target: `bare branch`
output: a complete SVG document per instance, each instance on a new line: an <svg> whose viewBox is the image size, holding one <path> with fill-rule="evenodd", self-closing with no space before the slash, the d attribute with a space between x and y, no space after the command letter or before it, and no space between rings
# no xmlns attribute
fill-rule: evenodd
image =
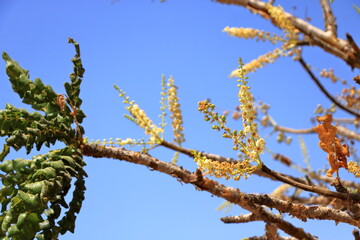
<svg viewBox="0 0 360 240"><path fill-rule="evenodd" d="M137 152L126 150L122 148L109 147L93 144L83 144L81 147L84 155L97 158L102 157L122 160L146 166L152 169L169 175L185 183L193 184L198 189L205 191L222 198L230 202L234 203L247 210L257 215L262 217L264 221L274 223L280 229L290 235L300 239L317 239L310 234L306 233L302 228L297 228L288 222L268 211L261 206L259 206L253 202L249 202L246 198L246 194L242 193L237 189L227 187L213 180L203 177L201 171L198 169L196 173L192 173L174 164L164 162L148 155Z"/></svg>
<svg viewBox="0 0 360 240"><path fill-rule="evenodd" d="M296 187L302 189L306 191L312 192L329 197L332 197L348 201L350 200L355 202L358 203L360 202L360 195L358 194L349 194L334 192L322 187L318 187L318 186L304 184L293 180L277 172L270 169L264 165L261 168L262 171L272 176L276 179L280 181Z"/></svg>
<svg viewBox="0 0 360 240"><path fill-rule="evenodd" d="M360 68L360 58L354 54L355 51L349 43L349 42L339 38L337 38L330 32L326 32L320 29L301 19L296 17L289 13L284 12L285 16L292 22L293 26L297 29L302 33L306 35L311 39L311 43L318 46L327 52L336 56L344 60L348 64L352 67ZM218 2L228 4L233 4L245 7L254 13L258 14L267 19L271 19L268 10L267 5L268 3L263 2L259 0L215 0Z"/></svg>
<svg viewBox="0 0 360 240"><path fill-rule="evenodd" d="M360 58L360 49L356 43L353 39L351 35L348 33L346 33L346 37L349 43L354 50L355 54L355 57Z"/></svg>
<svg viewBox="0 0 360 240"><path fill-rule="evenodd" d="M193 158L194 156L193 152L190 150L171 143L164 140L165 141L162 141L161 145L167 148L180 152L189 156ZM207 157L207 158L215 161L224 162L235 163L239 161L232 158L228 158L213 154L209 153L201 152L201 155ZM260 169L256 169L253 173L254 174L271 179L272 180L279 180L272 176L267 173L264 172ZM290 175L282 174L283 176L293 180L301 183L306 184L306 183L307 182L302 179L291 176Z"/></svg>
<svg viewBox="0 0 360 240"><path fill-rule="evenodd" d="M320 0L321 5L323 10L325 27L326 31L331 32L336 38L337 36L337 29L336 20L333 14L330 4L328 0Z"/></svg>
<svg viewBox="0 0 360 240"><path fill-rule="evenodd" d="M255 174L280 181L307 191L334 198L338 198L344 200L351 200L355 202L360 202L360 195L356 194L347 194L335 192L329 190L325 188L312 185L308 185L305 180L298 178L293 177L285 174L279 173L270 169L265 165L263 164L261 168L255 171L254 174ZM186 154L189 156L193 157L193 153L189 150L185 148L175 145L165 141L163 141L161 145L166 147ZM236 162L236 160L229 158L225 158L217 155L205 153L200 153L210 159L218 161L220 160L225 161Z"/></svg>
<svg viewBox="0 0 360 240"><path fill-rule="evenodd" d="M316 132L312 129L314 128L304 129L295 129L277 125L273 127L276 131L280 131L295 134L311 134ZM337 134L338 134L349 139L353 139L359 141L360 141L360 134L357 133L346 128L342 126L336 126L337 128Z"/></svg>
<svg viewBox="0 0 360 240"><path fill-rule="evenodd" d="M256 237L250 237L245 239L250 240L267 240L269 239L265 236L262 236L258 237L254 236ZM279 240L298 240L297 238L289 237L283 237L279 236L278 239Z"/></svg>
<svg viewBox="0 0 360 240"><path fill-rule="evenodd" d="M222 217L221 220L222 221L225 223L244 223L256 221L262 221L263 219L259 216L253 213L249 213L251 214L240 215L238 216L234 216Z"/></svg>
<svg viewBox="0 0 360 240"><path fill-rule="evenodd" d="M277 229L276 225L271 223L267 223L265 227L266 233L267 234L265 234L268 240L278 240L278 236Z"/></svg>
<svg viewBox="0 0 360 240"><path fill-rule="evenodd" d="M356 229L354 229L352 233L354 237L355 240L360 240L360 235L358 230Z"/></svg>
<svg viewBox="0 0 360 240"><path fill-rule="evenodd" d="M273 198L265 194L243 194L243 197L249 201L260 205L264 205L269 207L274 208L283 213L288 213L293 216L301 220L306 221L307 219L332 220L339 222L347 223L360 228L360 221L355 219L347 213L327 207L319 206L306 206L302 204L293 203L289 201L285 201Z"/></svg>
<svg viewBox="0 0 360 240"><path fill-rule="evenodd" d="M347 112L359 118L360 118L360 114L346 107L339 102L333 97L327 91L316 77L309 68L301 56L299 59L299 61L303 68L304 68L311 78L325 95L337 106Z"/></svg>

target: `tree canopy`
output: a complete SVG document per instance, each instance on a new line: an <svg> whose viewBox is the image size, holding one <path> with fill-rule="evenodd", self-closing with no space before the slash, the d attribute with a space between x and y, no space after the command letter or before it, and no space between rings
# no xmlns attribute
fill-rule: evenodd
<svg viewBox="0 0 360 240"><path fill-rule="evenodd" d="M58 81L50 85L46 80L32 78L20 59L5 48L2 56L12 89L23 102L11 103L14 97L7 88L4 109L0 111L0 132L4 140L0 166L2 185L0 195L2 207L0 217L1 239L54 239L72 237L70 232L78 231L77 222L92 209L86 208L86 201L94 201L93 208L110 209L103 216L92 216L99 227L99 236L117 236L116 222L121 225L127 222L115 202L118 198L122 210L129 201L143 206L143 212L133 206L137 229L146 229L141 219L155 208L157 213L166 213L165 218L174 219L173 208L184 209L193 204L190 199L199 190L220 198L219 209L229 208L231 215L221 213L221 221L239 228L236 238L261 239L307 239L330 238L334 235L328 231L317 231L318 225L328 219L333 232L340 231L339 235L359 239L359 187L356 178L360 176L357 153L359 116L360 50L356 40L359 36L352 24L360 19L357 5L321 0L317 3L302 3L298 5L273 1L265 2L257 0L219 0L206 4L222 12L217 16L224 16L221 37L216 36L216 41L209 39L209 45L202 43L207 37L202 31L206 24L191 19L193 25L180 24L176 18L168 25L181 30L190 26L201 38L187 36L185 31L176 36L184 35L184 46L180 41L162 46L167 54L172 51L181 57L181 64L168 65L170 69L193 67L198 71L186 76L179 72L180 79L189 78L189 82L178 80L177 72L162 76L158 82L146 80L152 67L158 68L157 56L151 61L144 61L140 52L125 56L119 67L113 58L98 58L102 68L91 66L89 40L78 35L75 40L69 37L67 42L73 45L72 72L61 88ZM116 83L121 72L127 72L127 61L132 62L131 56L137 61L133 90L127 88L128 83L123 80L113 86L120 98L127 122L113 120L115 104L107 102L109 93L102 88L110 77ZM168 176L159 182L172 182L169 188L179 188L172 191L158 192L158 186L146 185L151 171ZM205 228L195 234L200 237L220 229L207 227L215 220L194 212ZM146 29L137 26L127 32L144 30L142 41L129 38L133 44L121 48L153 47L146 42ZM153 3L159 12L176 11L179 5L167 1L163 3ZM88 196L86 191L87 181L97 182L96 176L105 181ZM233 25L232 11L247 14L242 22ZM165 228L160 217L150 216L160 231ZM232 80L214 79L212 71L217 75L228 72ZM152 194L170 203L149 204ZM40 58L38 74L46 70L47 58ZM227 55L208 48L213 45L232 53ZM246 231L246 225L257 221L256 231ZM96 47L109 52L108 39ZM199 65L197 49L208 61ZM250 41L256 40L258 48L244 46ZM206 203L207 195L195 206L195 210ZM128 166L116 161L109 162L108 158L133 163ZM136 193L140 185L148 187L146 192ZM175 33L163 27L160 32L166 35ZM116 2L112 8L123 6L125 12L127 4ZM34 47L20 45L19 50L23 55L25 49ZM187 224L173 227L185 232ZM246 17L259 18L259 22L246 21ZM187 211L183 221L194 217ZM158 86L159 95L157 102L154 87ZM137 165L145 166L141 172L136 172ZM219 40L230 39L227 47ZM86 84L88 72L93 80ZM337 12L335 6L341 6L342 12ZM234 46L243 45L240 52ZM224 58L213 63L215 57ZM134 192L125 192L126 186ZM68 66L60 63L56 68ZM144 9L139 3L135 8ZM106 32L100 39L107 39ZM193 185L186 189L181 185ZM98 76L93 69L101 71ZM57 55L58 50L50 49Z"/></svg>

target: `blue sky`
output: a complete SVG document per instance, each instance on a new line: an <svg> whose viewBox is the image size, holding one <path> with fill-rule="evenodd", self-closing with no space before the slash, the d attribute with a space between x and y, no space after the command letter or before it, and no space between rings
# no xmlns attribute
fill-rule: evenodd
<svg viewBox="0 0 360 240"><path fill-rule="evenodd" d="M270 23L240 7L220 4L211 1L169 0L164 3L148 0L121 0L113 3L109 0L72 0L56 1L34 0L0 0L0 50L5 51L22 66L30 71L32 79L38 77L51 86L59 93L65 92L63 85L72 69L71 59L75 51L67 41L68 37L74 38L81 46L83 63L86 70L81 92L84 112L87 116L83 125L89 139L144 137L143 131L121 116L126 112L117 92L113 88L113 84L118 85L147 112L154 122L158 122L161 75L173 76L177 85L184 118L185 136L187 140L183 146L236 158L230 140L224 139L207 124L197 110L197 102L209 98L217 105L219 111L234 109L237 103L236 80L228 77L229 73L237 67L239 57L248 62L273 49L274 45L231 37L221 31L226 26L258 28L278 32ZM263 234L264 223L257 223L224 225L218 218L227 215L236 215L247 212L235 207L228 214L214 210L224 201L205 192L196 191L193 186L182 185L174 179L141 166L115 160L86 158L88 173L86 199L77 221L75 234L68 233L62 239L224 239L238 239ZM270 114L282 125L297 128L308 128L313 126L310 120L317 103L329 107L330 103L319 91L299 65L288 58L283 58L255 73L251 73L249 83L256 98L271 105ZM346 32L350 32L356 40L360 42L360 34L356 27L360 22L360 17L351 6L355 3L359 5L359 1L336 1L332 4L338 20L339 36L343 38ZM334 67L339 76L349 81L359 72L353 72L341 61L315 48L306 48L303 57L316 68ZM293 221L323 239L350 239L352 228L325 222L303 222ZM295 10L292 6L300 1L276 1L288 11L300 17L311 17L313 24L323 29L322 13L318 2L305 0ZM281 184L253 176L249 179L236 182L218 180L245 192L269 193ZM8 102L26 108L12 91L6 75L4 62L0 62L0 107ZM303 161L296 135L292 145L277 144L274 135L267 139L270 150L284 153L301 165ZM310 161L315 170L326 165L325 155L317 146L317 137L312 135L303 137L309 147ZM295 171L286 169L267 155L263 155L263 161L274 169L296 175ZM172 151L157 149L150 153L164 161L171 161ZM180 156L179 164L194 171L196 166L189 157ZM342 86L332 84L325 80L324 85L335 95L340 93ZM10 157L31 158L22 151L13 152ZM233 128L241 128L241 122L231 122ZM338 111L335 117L348 117L344 112ZM171 131L167 131L167 140L172 141ZM264 137L270 131L264 131Z"/></svg>

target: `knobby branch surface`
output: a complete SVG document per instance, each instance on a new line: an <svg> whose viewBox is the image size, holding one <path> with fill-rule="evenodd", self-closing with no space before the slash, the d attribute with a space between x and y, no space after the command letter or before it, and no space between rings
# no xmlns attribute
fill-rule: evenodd
<svg viewBox="0 0 360 240"><path fill-rule="evenodd" d="M264 163L261 168L255 171L254 174L255 174L277 180L279 181L301 189L307 191L333 198L336 198L347 201L350 200L357 203L360 203L360 195L356 194L348 194L331 191L323 187L313 185L309 185L302 179L297 178L284 174L269 169ZM189 150L184 148L165 141L160 144L166 147L186 154L193 157L193 153ZM225 158L217 155L205 153L200 153L210 159L218 161L226 161L230 158ZM231 159L231 163L232 162L237 160Z"/></svg>
<svg viewBox="0 0 360 240"><path fill-rule="evenodd" d="M81 148L84 155L98 158L102 157L122 160L146 166L154 170L164 173L173 177L184 183L193 184L196 188L210 193L238 205L262 218L263 221L273 223L280 229L286 233L299 239L317 239L310 234L305 232L302 228L298 228L267 210L263 207L249 200L244 193L240 192L240 190L225 186L213 180L204 177L199 169L194 173L180 167L171 163L166 163L148 155L137 152L131 151L121 148L109 147L93 144L83 144Z"/></svg>
<svg viewBox="0 0 360 240"><path fill-rule="evenodd" d="M330 18L324 20L328 22L325 24L330 26L327 28L332 30L330 31L324 31L314 26L302 19L296 17L289 13L284 12L285 16L289 19L295 28L308 37L310 41L310 45L315 45L321 48L327 52L336 56L343 60L353 68L360 68L360 58L356 51L350 43L344 39L338 38L334 34L336 23L335 21L332 21L331 16L328 11L325 16ZM227 4L232 4L244 7L254 13L261 15L263 18L272 20L270 15L268 11L267 3L259 0L216 0L217 2ZM273 23L276 21L272 21Z"/></svg>
<svg viewBox="0 0 360 240"><path fill-rule="evenodd" d="M308 219L324 219L347 223L355 226L360 227L360 221L355 219L348 213L334 209L320 206L306 206L302 204L298 204L282 200L263 194L249 194L243 193L238 189L233 188L220 184L216 181L204 177L199 169L194 173L173 164L161 161L149 155L127 150L122 148L109 147L93 144L82 144L82 153L87 156L91 156L97 158L102 157L122 160L146 166L154 170L164 173L173 177L184 183L192 184L198 189L205 191L222 198L243 208L253 213L255 219L260 219L266 222L275 223L277 227L292 236L302 239L316 239L301 229L296 227L265 209L262 205L276 209L281 212L287 213L304 221ZM350 194L342 194L330 191L326 189L320 189L326 194L330 195L334 194L339 199L345 198L349 199ZM267 168L265 167L266 171L272 171Z"/></svg>
<svg viewBox="0 0 360 240"><path fill-rule="evenodd" d="M336 20L332 11L329 0L320 0L321 5L323 10L324 18L325 28L327 32L331 32L336 38L337 36L337 29Z"/></svg>
<svg viewBox="0 0 360 240"><path fill-rule="evenodd" d="M248 213L250 214L246 214L237 216L232 216L222 217L221 220L222 221L225 223L246 223L256 221L262 221L262 218L259 216L253 213Z"/></svg>

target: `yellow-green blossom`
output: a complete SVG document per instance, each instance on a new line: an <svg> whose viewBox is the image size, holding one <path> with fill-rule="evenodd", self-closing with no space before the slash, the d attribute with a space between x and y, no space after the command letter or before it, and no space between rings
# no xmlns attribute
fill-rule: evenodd
<svg viewBox="0 0 360 240"><path fill-rule="evenodd" d="M168 81L168 89L167 93L168 97L169 111L171 112L171 116L170 117L172 121L172 127L174 136L174 140L177 144L181 145L181 143L185 141L183 130L183 121L179 100L177 96L177 86L175 86L174 80L172 76L171 76Z"/></svg>

